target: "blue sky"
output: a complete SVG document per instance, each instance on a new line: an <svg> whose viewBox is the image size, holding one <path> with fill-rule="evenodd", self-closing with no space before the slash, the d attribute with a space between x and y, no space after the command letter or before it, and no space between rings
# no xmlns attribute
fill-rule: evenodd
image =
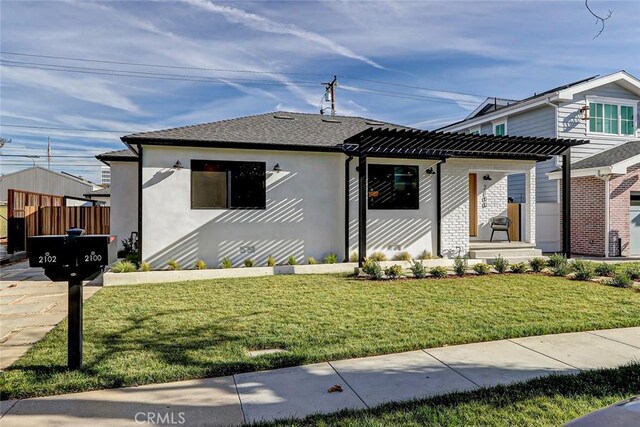
<svg viewBox="0 0 640 427"><path fill-rule="evenodd" d="M320 84L338 74L337 114L356 115L429 129L463 118L488 95L516 99L582 78L624 69L640 77L640 1L591 1L592 8L599 13L614 12L600 38L592 39L599 29L581 1L342 1L222 2L202 0L168 1L4 1L0 4L1 50L6 52L183 67L187 69L150 67L1 54L0 72L0 135L13 139L0 153L42 155L36 162L45 165L47 137L51 137L54 155L89 155L122 147L118 137L130 132L180 126L279 110L317 112L324 90ZM92 158L54 158L52 167L99 181L99 163ZM30 164L29 159L2 156L0 166L5 174ZM171 74L162 79L105 75L134 73ZM369 90L404 93L415 99L372 93L362 93ZM39 128L94 129L117 131L108 133ZM83 72L54 71L52 65L71 67ZM192 69L253 70L258 74Z"/></svg>

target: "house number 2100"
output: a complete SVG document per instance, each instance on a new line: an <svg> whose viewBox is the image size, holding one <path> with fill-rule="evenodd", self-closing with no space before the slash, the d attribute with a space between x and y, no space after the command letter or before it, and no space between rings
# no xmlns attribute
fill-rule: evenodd
<svg viewBox="0 0 640 427"><path fill-rule="evenodd" d="M102 260L102 255L92 253L90 254L85 255L84 260L86 262L97 262Z"/></svg>

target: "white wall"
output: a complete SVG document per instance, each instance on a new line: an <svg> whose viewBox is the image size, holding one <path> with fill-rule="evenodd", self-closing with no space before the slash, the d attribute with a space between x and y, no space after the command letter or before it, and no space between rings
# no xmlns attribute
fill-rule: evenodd
<svg viewBox="0 0 640 427"><path fill-rule="evenodd" d="M131 232L138 230L138 162L121 162L111 161L111 174L110 201L110 226L111 234L117 235L118 239L118 248L122 249L121 241L130 237Z"/></svg>
<svg viewBox="0 0 640 427"><path fill-rule="evenodd" d="M370 158L367 164L394 164L410 166L418 166L419 186L419 210L367 210L367 239L368 255L377 251L385 253L390 260L397 252L406 251L415 257L425 250L435 255L436 251L436 205L435 201L436 193L436 175L425 175L426 170L430 167L435 168L435 160L387 159ZM350 164L350 254L358 249L358 173L356 169L359 160L355 157Z"/></svg>
<svg viewBox="0 0 640 427"><path fill-rule="evenodd" d="M191 267L196 260L202 259L211 267L218 267L223 258L230 257L235 265L241 265L245 259L252 258L260 265L265 265L268 256L273 255L279 263L285 263L289 256L294 256L301 262L310 256L320 259L329 253L342 254L344 243L344 155L337 153L314 153L256 150L244 150L145 146L143 151L143 258L157 267L164 267L168 259L175 258L184 268ZM190 209L191 159L211 160L261 161L266 163L267 177L267 210L219 209ZM185 167L181 170L170 169L178 159ZM276 162L282 169L281 173L271 172Z"/></svg>
<svg viewBox="0 0 640 427"><path fill-rule="evenodd" d="M544 252L559 252L561 248L560 211L560 204L556 203L537 203L536 208L536 221L538 226L536 230L536 237L537 247Z"/></svg>

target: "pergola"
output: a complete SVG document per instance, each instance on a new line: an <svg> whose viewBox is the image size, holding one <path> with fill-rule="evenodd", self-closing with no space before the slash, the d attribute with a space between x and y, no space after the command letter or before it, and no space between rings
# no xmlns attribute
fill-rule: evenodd
<svg viewBox="0 0 640 427"><path fill-rule="evenodd" d="M562 189L563 253L568 259L571 255L570 206L571 147L588 143L588 140L514 136L481 135L412 130L402 130L383 128L370 128L345 140L343 146L344 152L351 157L358 157L359 165L358 170L359 180L358 192L359 196L358 233L359 267L362 267L367 247L367 232L366 228L367 214L367 158L429 159L438 161L436 166L437 242L438 253L440 252L441 206L441 165L450 158L500 159L543 161L560 154L563 158L562 169Z"/></svg>

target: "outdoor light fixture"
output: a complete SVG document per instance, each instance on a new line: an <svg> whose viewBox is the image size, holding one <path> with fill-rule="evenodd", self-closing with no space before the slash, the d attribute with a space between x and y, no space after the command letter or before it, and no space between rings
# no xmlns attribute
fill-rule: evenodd
<svg viewBox="0 0 640 427"><path fill-rule="evenodd" d="M428 168L425 172L426 175L435 175L436 173L431 166L430 168Z"/></svg>
<svg viewBox="0 0 640 427"><path fill-rule="evenodd" d="M276 172L280 172L282 170L279 164L280 163L276 163L274 167L273 166L273 171Z"/></svg>
<svg viewBox="0 0 640 427"><path fill-rule="evenodd" d="M172 169L176 170L180 170L183 169L183 165L181 164L180 160L177 160L175 164L173 165Z"/></svg>
<svg viewBox="0 0 640 427"><path fill-rule="evenodd" d="M585 121L591 120L590 119L590 108L587 104L579 109L579 112L582 114L581 119Z"/></svg>
<svg viewBox="0 0 640 427"><path fill-rule="evenodd" d="M492 179L489 174L487 174L483 176L483 180L486 181L491 181Z"/></svg>

